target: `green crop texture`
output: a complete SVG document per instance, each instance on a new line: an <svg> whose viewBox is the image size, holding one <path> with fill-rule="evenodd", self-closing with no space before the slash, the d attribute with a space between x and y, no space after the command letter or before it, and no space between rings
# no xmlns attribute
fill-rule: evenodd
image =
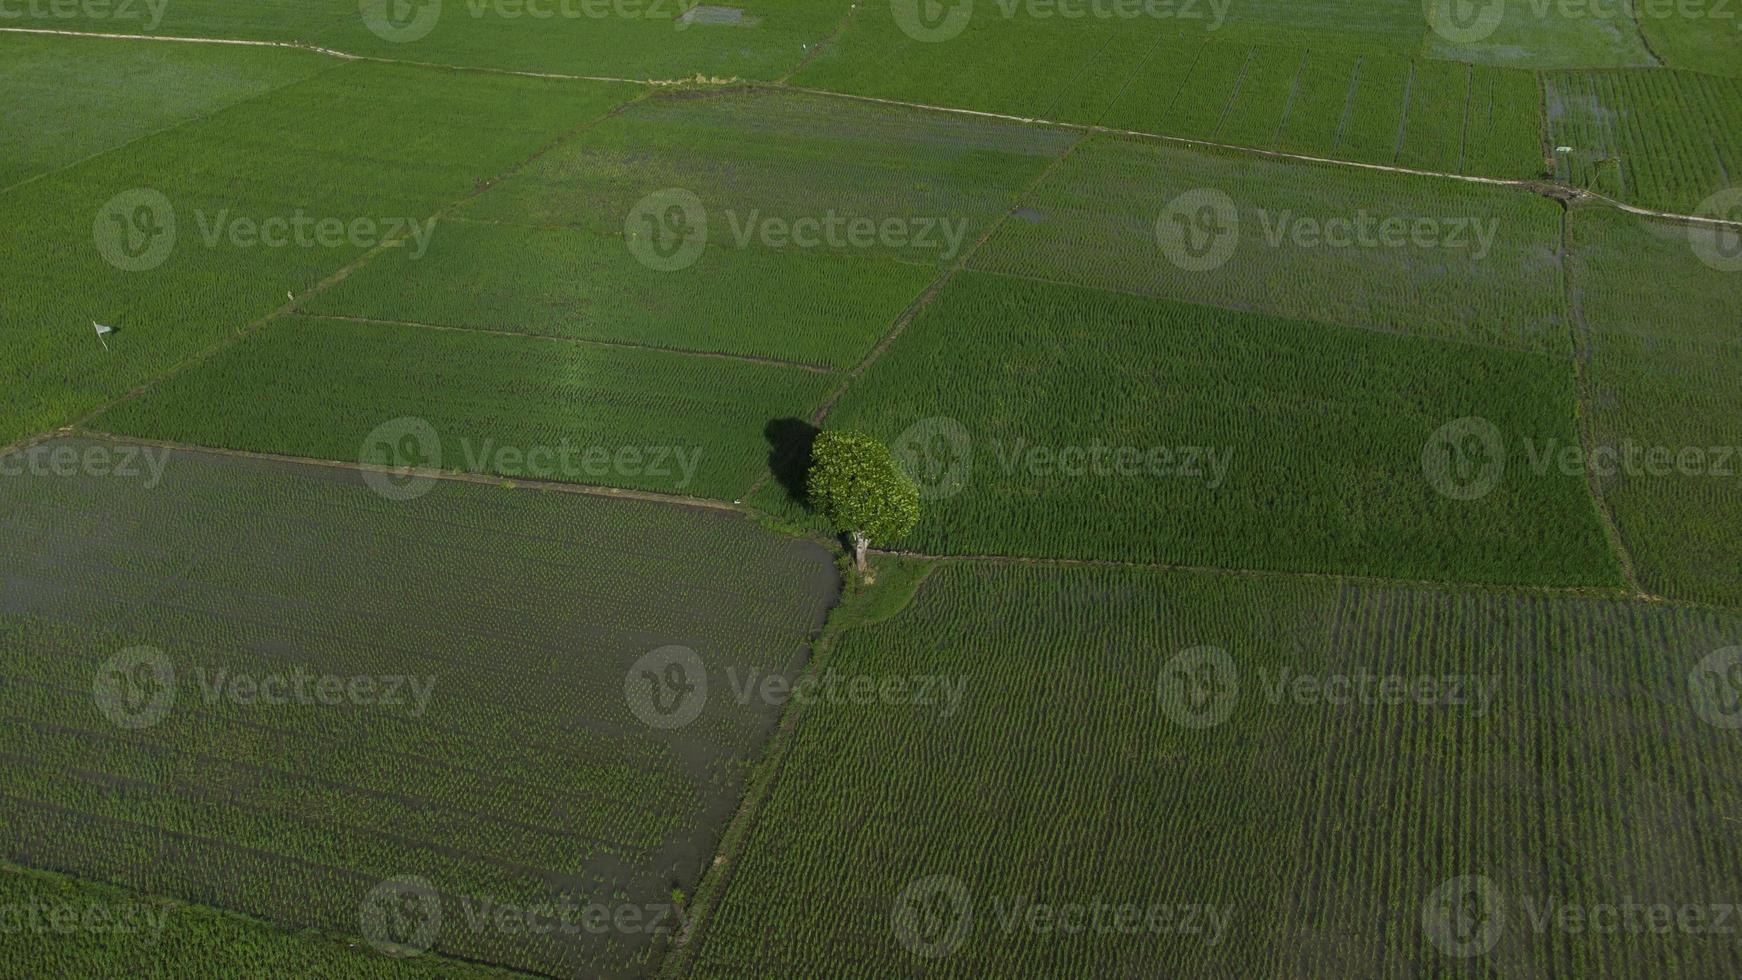
<svg viewBox="0 0 1742 980"><path fill-rule="evenodd" d="M1572 281L1581 306L1589 353L1585 411L1592 431L1579 469L1592 469L1635 562L1641 584L1647 591L1673 597L1728 603L1742 602L1742 564L1732 546L1734 529L1742 522L1742 454L1737 435L1742 428L1742 349L1736 329L1742 321L1742 273L1706 264L1694 247L1742 266L1742 232L1715 233L1628 215L1605 207L1575 211L1571 229ZM1596 458L1598 448L1614 456Z"/></svg>
<svg viewBox="0 0 1742 980"><path fill-rule="evenodd" d="M267 40L311 44L357 54L424 63L578 75L662 79L713 77L775 79L802 62L809 46L826 38L849 9L849 0L739 0L719 6L728 16L683 15L697 4L689 0L442 0L398 5L372 0L287 0L239 5L229 0L140 1L110 5L22 4L7 25L81 31ZM124 8L133 12L126 17L101 13Z"/></svg>
<svg viewBox="0 0 1742 980"><path fill-rule="evenodd" d="M1449 11L1448 19L1476 17L1473 23L1487 26L1483 13L1496 9L1501 18L1487 30L1476 28L1477 37L1467 39L1426 32L1423 46L1428 57L1522 68L1562 69L1642 67L1658 64L1633 13L1647 3L1580 3L1573 0L1524 0L1497 5L1457 8L1440 1L1433 8ZM1654 9L1663 10L1673 5L1651 4Z"/></svg>
<svg viewBox="0 0 1742 980"><path fill-rule="evenodd" d="M1668 66L1742 78L1742 15L1730 3L1714 2L1703 4L1640 4L1638 9L1647 14L1640 22L1640 28L1651 48Z"/></svg>
<svg viewBox="0 0 1742 980"><path fill-rule="evenodd" d="M399 960L339 936L306 931L294 932L232 913L141 894L130 890L0 863L0 907L7 909L6 971L19 977L149 976L162 975L165 964L174 963L174 976L193 978L342 976L356 980L407 980L411 978L511 978L518 974L434 956Z"/></svg>
<svg viewBox="0 0 1742 980"><path fill-rule="evenodd" d="M623 111L480 198L464 211L465 217L521 225L568 226L622 236L626 217L651 193L677 188L694 194L707 211L708 245L775 247L761 231L769 218L787 222L828 217L965 221L968 244L987 232L1017 194L1078 139L1076 134L1000 121L924 112L813 95L765 90L731 90L649 98ZM958 257L941 238L927 237L923 242L876 241L871 248L825 243L816 249L944 265Z"/></svg>
<svg viewBox="0 0 1742 980"><path fill-rule="evenodd" d="M10 35L0 38L0 105L8 129L0 150L0 194L19 183L159 131L183 125L337 65L334 61L311 53L197 45L138 45L122 41L78 40Z"/></svg>
<svg viewBox="0 0 1742 980"><path fill-rule="evenodd" d="M1539 352L1566 353L1570 348L1556 254L1561 210L1553 202L1515 190L1426 177L1367 172L1103 136L1081 146L1026 199L1031 220L1006 222L971 261L974 268L1282 315ZM1231 236L1232 250L1219 266L1182 268L1163 252L1157 230L1173 202L1193 191L1226 193L1234 209L1234 219L1217 222L1215 233ZM1428 234L1392 236L1388 245L1376 229L1387 219L1412 230L1425 219ZM1336 223L1366 220L1372 227L1365 237L1353 229L1336 243L1322 234Z"/></svg>
<svg viewBox="0 0 1742 980"><path fill-rule="evenodd" d="M0 330L0 443L67 424L285 304L286 293L304 291L351 263L395 228L421 222L631 94L626 88L490 75L467 75L353 62L271 91L170 131L151 135L6 192L0 199L13 232L0 241L0 255L9 269L4 330ZM302 237L282 236L271 246L257 234L237 234L275 220L289 224L300 216L306 223ZM315 235L314 222L339 222L348 230L359 219L371 222L367 235ZM104 241L140 257L145 266L115 265L103 250ZM92 334L92 320L118 328L106 351ZM141 205L122 194L159 194L140 218ZM504 100L524 107L513 114L496 111ZM104 43L63 38L64 45Z"/></svg>
<svg viewBox="0 0 1742 980"><path fill-rule="evenodd" d="M1578 187L1592 189L1631 204L1691 214L1708 195L1732 187L1742 176L1742 129L1729 123L1742 115L1742 80L1675 71L1645 72L1567 72L1546 74L1543 82L1557 179Z"/></svg>
<svg viewBox="0 0 1742 980"><path fill-rule="evenodd" d="M917 531L904 544L932 553L1040 555L1382 575L1401 578L1596 585L1619 584L1581 478L1530 472L1522 451L1527 440L1574 442L1572 373L1565 363L1549 358L972 274L960 277L830 414L829 427L861 428L906 454L928 495ZM1468 415L1487 419L1506 440L1505 470L1491 493L1470 501L1439 493L1423 466L1424 449L1438 428Z"/></svg>
<svg viewBox="0 0 1742 980"><path fill-rule="evenodd" d="M0 814L5 859L241 912L288 926L359 934L360 908L375 885L398 875L423 876L441 895L435 951L550 973L614 976L641 972L672 932L519 931L495 924L494 907L560 901L669 904L673 886L693 888L737 799L749 759L776 722L779 704L735 695L738 677L793 676L837 586L829 556L814 545L770 536L742 518L654 504L440 482L415 500L377 496L353 471L178 453L161 462L160 479L33 474L0 479L0 509L11 546L0 557L0 650L8 780ZM653 728L627 695L642 656L673 644L691 650L708 683L692 721ZM145 690L157 714L113 714L93 692L111 656L153 647L171 674ZM331 701L287 694L290 675L309 678L298 691L369 680L365 694ZM120 451L109 443L55 442L45 452ZM104 558L87 548L100 525Z"/></svg>
<svg viewBox="0 0 1742 980"><path fill-rule="evenodd" d="M404 417L423 420L441 442L437 468L474 474L595 484L733 499L765 471L765 430L771 421L807 413L833 383L832 376L788 367L652 350L625 350L547 339L294 316L102 415L95 424L110 432L193 444L353 462L420 464L422 459L375 459L370 448L371 432Z"/></svg>
<svg viewBox="0 0 1742 980"><path fill-rule="evenodd" d="M774 794L762 808L694 958L693 976L1121 976L1167 971L1206 976L1459 976L1473 962L1442 953L1423 926L1427 902L1441 882L1478 874L1502 899L1507 922L1484 959L1524 975L1729 975L1739 966L1734 935L1532 929L1530 916L1567 903L1730 903L1742 856L1736 836L1708 832L1740 804L1733 733L1704 723L1690 704L1689 674L1706 654L1742 638L1742 618L1670 605L1224 575L950 564L935 570L903 613L848 634L815 669L904 683L911 696L808 706ZM1217 660L1227 672L1195 688L1190 664ZM961 883L956 895L925 884L941 874ZM1123 921L1092 903L1132 909Z"/></svg>
<svg viewBox="0 0 1742 980"><path fill-rule="evenodd" d="M566 228L526 227L453 218L442 222L422 255L403 249L386 254L303 306L311 312L480 328L534 335L631 343L681 350L730 353L842 368L858 363L898 315L937 276L935 269L910 263L846 255L723 246L705 249L690 268L665 273L640 264L622 237Z"/></svg>

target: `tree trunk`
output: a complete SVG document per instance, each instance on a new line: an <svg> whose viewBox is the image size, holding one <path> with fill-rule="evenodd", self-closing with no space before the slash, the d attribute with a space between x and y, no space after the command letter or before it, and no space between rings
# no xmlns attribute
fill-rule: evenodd
<svg viewBox="0 0 1742 980"><path fill-rule="evenodd" d="M850 537L853 547L857 569L862 574L866 573L868 568L867 555L869 540L865 535L859 532L851 532Z"/></svg>

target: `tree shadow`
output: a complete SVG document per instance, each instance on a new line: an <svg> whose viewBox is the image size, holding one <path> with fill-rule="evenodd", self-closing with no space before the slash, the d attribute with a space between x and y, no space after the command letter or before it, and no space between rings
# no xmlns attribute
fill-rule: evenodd
<svg viewBox="0 0 1742 980"><path fill-rule="evenodd" d="M772 419L765 427L764 434L770 446L768 464L773 477L786 491L789 499L802 504L807 503L806 481L811 462L812 446L820 430L809 422L795 417Z"/></svg>

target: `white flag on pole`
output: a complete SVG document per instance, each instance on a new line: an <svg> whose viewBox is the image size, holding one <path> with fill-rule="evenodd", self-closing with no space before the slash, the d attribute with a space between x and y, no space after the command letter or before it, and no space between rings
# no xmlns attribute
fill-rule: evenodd
<svg viewBox="0 0 1742 980"><path fill-rule="evenodd" d="M91 321L97 335L105 350L108 350L105 337L114 332L114 328L110 326L100 324L95 321Z"/></svg>

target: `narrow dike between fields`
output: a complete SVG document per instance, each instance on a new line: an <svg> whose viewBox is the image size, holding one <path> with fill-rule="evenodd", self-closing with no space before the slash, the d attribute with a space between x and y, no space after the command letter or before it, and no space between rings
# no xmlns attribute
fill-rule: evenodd
<svg viewBox="0 0 1742 980"><path fill-rule="evenodd" d="M774 733L765 741L762 755L754 765L738 808L722 835L720 843L685 912L690 924L685 932L665 954L657 975L664 980L680 980L692 972L711 920L729 896L735 870L749 850L761 811L778 787L789 755L800 733L808 709L801 699L789 699ZM842 591L813 647L800 677L808 676L828 665L843 636L855 629L873 626L897 616L911 604L938 562L909 559L885 553L873 558L874 585L856 583L846 565L842 564Z"/></svg>
<svg viewBox="0 0 1742 980"><path fill-rule="evenodd" d="M1585 458L1590 459L1596 447L1592 413L1595 403L1588 370L1593 337L1584 313L1581 296L1574 275L1571 229L1576 201L1561 199L1562 208L1560 234L1557 256L1562 275L1563 297L1573 343L1572 366L1575 383L1575 425ZM1637 599L1662 601L1643 589L1637 576L1634 563L1612 511L1604 497L1599 477L1593 466L1584 466L1585 480L1592 503L1610 549L1618 561L1625 581Z"/></svg>

